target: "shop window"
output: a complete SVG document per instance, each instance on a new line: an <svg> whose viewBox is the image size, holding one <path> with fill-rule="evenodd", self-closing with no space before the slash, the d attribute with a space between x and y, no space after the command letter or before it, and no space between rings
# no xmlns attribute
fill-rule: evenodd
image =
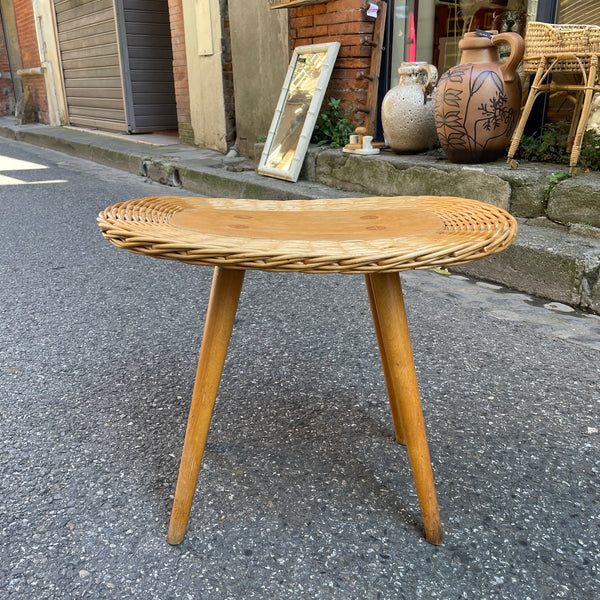
<svg viewBox="0 0 600 600"><path fill-rule="evenodd" d="M476 29L514 31L524 36L527 19L536 19L538 0L394 0L392 11L392 29L390 59L390 70L392 85L401 62L408 61L424 61L434 64L441 73L460 62L460 53L458 43L465 33ZM590 0L597 4L599 0Z"/></svg>

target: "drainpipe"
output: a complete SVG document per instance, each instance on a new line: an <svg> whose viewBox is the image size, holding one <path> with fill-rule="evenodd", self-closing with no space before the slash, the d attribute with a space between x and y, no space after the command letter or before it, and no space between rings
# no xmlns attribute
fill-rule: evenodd
<svg viewBox="0 0 600 600"><path fill-rule="evenodd" d="M41 22L42 18L39 8L39 0L33 0L32 4L39 52L41 62L41 66L33 69L25 69L21 71L33 71L25 74L43 74L45 83L48 105L48 116L50 125L57 126L61 125L58 96L55 82L52 64L46 57L46 44L44 39L43 30Z"/></svg>
<svg viewBox="0 0 600 600"><path fill-rule="evenodd" d="M8 59L10 73L4 75L8 75L12 82L15 106L14 107L16 115L16 110L23 97L23 90L21 80L17 73L17 69L21 66L20 52L17 40L15 15L11 4L4 0L0 0L0 12L1 24L4 35Z"/></svg>

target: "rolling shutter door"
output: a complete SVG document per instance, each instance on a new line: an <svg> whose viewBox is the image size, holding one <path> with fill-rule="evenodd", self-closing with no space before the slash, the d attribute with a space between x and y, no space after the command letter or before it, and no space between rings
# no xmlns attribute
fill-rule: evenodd
<svg viewBox="0 0 600 600"><path fill-rule="evenodd" d="M69 120L72 125L122 132L138 132L178 128L173 72L171 36L169 20L168 0L55 0L58 35Z"/></svg>
<svg viewBox="0 0 600 600"><path fill-rule="evenodd" d="M128 131L121 73L117 31L113 0L94 0L86 2L79 0L55 0L55 8L64 82L70 123L74 125L98 128L111 131Z"/></svg>
<svg viewBox="0 0 600 600"><path fill-rule="evenodd" d="M118 26L123 66L123 76L129 126L132 131L139 131L178 128L173 72L171 35L169 21L168 0L117 0Z"/></svg>
<svg viewBox="0 0 600 600"><path fill-rule="evenodd" d="M560 4L560 9L558 22L561 23L583 24L600 25L600 8L598 0L563 0Z"/></svg>

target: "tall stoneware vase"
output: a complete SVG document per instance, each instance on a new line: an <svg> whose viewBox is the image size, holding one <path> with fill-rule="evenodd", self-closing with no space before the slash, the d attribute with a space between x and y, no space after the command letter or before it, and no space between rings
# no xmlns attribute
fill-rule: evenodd
<svg viewBox="0 0 600 600"><path fill-rule="evenodd" d="M387 144L397 153L419 152L430 149L436 140L436 133L433 109L432 93L438 78L437 69L432 65L422 62L403 62L398 70L399 78L398 85L389 90L382 101L381 112L382 126Z"/></svg>
<svg viewBox="0 0 600 600"><path fill-rule="evenodd" d="M434 107L437 135L448 160L457 163L492 162L504 154L519 118L521 99L521 82L516 70L524 54L524 41L517 33L498 33L494 31L478 33L467 33L459 43L462 54L460 64L451 68L442 75L435 92ZM500 63L498 45L507 43L510 47L511 53L505 63Z"/></svg>

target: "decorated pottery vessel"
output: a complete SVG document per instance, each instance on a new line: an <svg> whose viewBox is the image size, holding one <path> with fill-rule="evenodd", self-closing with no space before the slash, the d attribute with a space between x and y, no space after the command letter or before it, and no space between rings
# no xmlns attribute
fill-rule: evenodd
<svg viewBox="0 0 600 600"><path fill-rule="evenodd" d="M495 31L467 33L458 45L462 52L460 64L451 68L442 75L436 90L434 100L435 119L438 138L448 160L457 163L490 162L502 156L508 145L519 118L521 101L521 82L517 72L517 67L523 58L524 42L521 36L512 32L499 34ZM500 62L498 47L502 44L509 44L510 54L506 62Z"/></svg>
<svg viewBox="0 0 600 600"><path fill-rule="evenodd" d="M433 110L432 92L438 78L437 69L432 65L422 62L403 62L398 70L399 76L399 84L388 91L383 100L381 108L381 117L385 140L392 150L398 153L420 152L431 148L436 140L436 131Z"/></svg>

